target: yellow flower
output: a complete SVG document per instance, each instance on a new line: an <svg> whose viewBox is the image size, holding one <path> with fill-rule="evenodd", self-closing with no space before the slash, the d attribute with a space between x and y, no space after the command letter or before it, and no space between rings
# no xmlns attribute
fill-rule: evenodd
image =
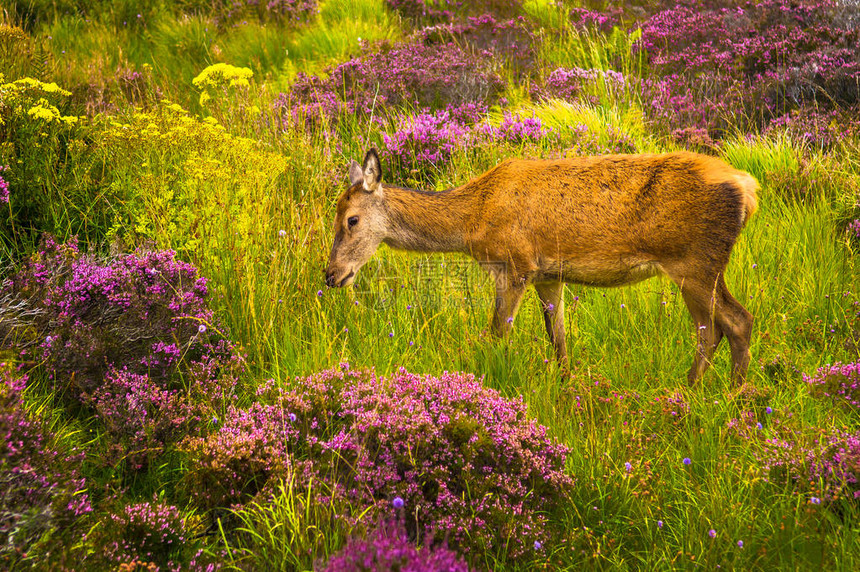
<svg viewBox="0 0 860 572"><path fill-rule="evenodd" d="M192 82L195 87L204 88L208 86L217 87L227 84L231 86L249 86L248 80L253 77L253 73L251 69L243 67L241 68L224 63L219 63L206 67L200 74L194 78Z"/></svg>
<svg viewBox="0 0 860 572"><path fill-rule="evenodd" d="M39 102L28 110L28 115L36 119L41 119L50 122L60 119L60 114L58 109L43 99L40 99Z"/></svg>
<svg viewBox="0 0 860 572"><path fill-rule="evenodd" d="M52 82L53 83L45 84L43 83L41 86L42 91L49 93L60 93L64 95L70 95L70 93L60 88L57 84Z"/></svg>
<svg viewBox="0 0 860 572"><path fill-rule="evenodd" d="M20 89L35 88L47 93L57 93L64 96L70 96L71 93L61 88L55 83L46 84L38 80L29 77L25 77L17 80L11 85Z"/></svg>

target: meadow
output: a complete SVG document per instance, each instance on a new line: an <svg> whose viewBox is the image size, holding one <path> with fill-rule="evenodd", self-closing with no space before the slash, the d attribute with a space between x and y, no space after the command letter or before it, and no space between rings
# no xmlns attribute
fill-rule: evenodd
<svg viewBox="0 0 860 572"><path fill-rule="evenodd" d="M0 492L0 568L12 570L676 570L855 570L860 568L860 7L856 0L638 0L624 3L566 0L248 0L7 0L0 16ZM508 340L496 340L488 331L494 296L490 279L465 256L404 253L382 246L351 288L329 289L324 285L337 197L347 188L349 160L361 160L370 146L380 150L384 182L429 190L454 188L510 157L540 158L688 150L718 156L759 179L759 207L735 245L725 281L755 319L751 368L743 385L732 384L729 345L723 343L701 382L686 384L696 336L678 288L665 277L615 289L566 287L569 377L555 364L535 292L527 294Z"/></svg>

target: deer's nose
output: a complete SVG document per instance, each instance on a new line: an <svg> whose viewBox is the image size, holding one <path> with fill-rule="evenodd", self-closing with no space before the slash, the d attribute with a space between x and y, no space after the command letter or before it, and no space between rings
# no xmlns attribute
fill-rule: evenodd
<svg viewBox="0 0 860 572"><path fill-rule="evenodd" d="M335 287L335 275L333 271L329 271L326 275L326 285L329 287Z"/></svg>

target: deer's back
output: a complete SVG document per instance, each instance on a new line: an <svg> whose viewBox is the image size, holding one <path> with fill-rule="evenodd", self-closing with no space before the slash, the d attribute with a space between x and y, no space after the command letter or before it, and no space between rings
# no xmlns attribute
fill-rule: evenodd
<svg viewBox="0 0 860 572"><path fill-rule="evenodd" d="M630 282L655 273L663 261L684 258L694 249L703 256L727 261L730 250L742 228L746 214L743 193L737 181L746 175L716 158L684 152L659 155L621 155L552 160L510 160L472 181L463 190L476 195L476 220L473 236L473 250L479 258L509 257L526 267L534 266L549 275L566 273L555 268L566 264L573 274L560 277L569 281L608 284ZM575 275L574 267L582 268L583 276Z"/></svg>

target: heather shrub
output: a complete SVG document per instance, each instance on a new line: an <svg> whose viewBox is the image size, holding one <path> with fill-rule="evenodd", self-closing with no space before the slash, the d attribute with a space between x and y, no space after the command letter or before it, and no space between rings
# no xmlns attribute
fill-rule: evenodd
<svg viewBox="0 0 860 572"><path fill-rule="evenodd" d="M855 412L860 414L860 363L846 364L836 363L835 365L819 368L814 376L804 376L804 381L810 385L810 390L813 395L829 398Z"/></svg>
<svg viewBox="0 0 860 572"><path fill-rule="evenodd" d="M439 25L422 29L415 35L426 44L445 44L452 42L467 49L478 56L507 64L515 71L522 73L530 70L536 56L534 45L536 40L523 16L508 20L498 20L491 14L484 14L478 17L469 17L464 22L445 25Z"/></svg>
<svg viewBox="0 0 860 572"><path fill-rule="evenodd" d="M83 405L94 412L107 432L109 449L119 446L118 455L127 458L133 468L141 468L165 446L193 430L229 404L240 368L240 359L221 333L209 304L206 281L193 266L176 260L171 251L153 252L140 250L134 254L105 258L81 253L75 242L60 245L49 235L38 252L26 260L3 288L2 322L0 336L4 347L21 349L23 357L43 363L49 377L63 392L69 404Z"/></svg>
<svg viewBox="0 0 860 572"><path fill-rule="evenodd" d="M579 97L585 85L596 80L599 72L598 70L576 68L570 69L561 67L552 71L547 78L544 90L538 91L537 86L533 87L532 97L536 99L542 99L557 98L575 102Z"/></svg>
<svg viewBox="0 0 860 572"><path fill-rule="evenodd" d="M138 502L104 513L98 526L86 538L88 553L82 558L88 568L98 569L153 570L175 571L184 570L202 570L211 571L220 569L220 565L211 562L211 558L205 556L192 523L193 517L183 514L180 509L154 497L152 501Z"/></svg>
<svg viewBox="0 0 860 572"><path fill-rule="evenodd" d="M482 105L467 104L459 106L449 106L445 109L434 113L426 112L414 115L407 115L396 118L393 123L393 133L383 133L382 157L385 162L387 171L392 173L394 179L420 184L432 181L436 173L447 166L456 153L470 151L474 148L501 145L520 147L529 143L535 144L554 136L551 129L546 129L538 117L524 117L506 112L495 120Z"/></svg>
<svg viewBox="0 0 860 572"><path fill-rule="evenodd" d="M547 77L543 85L536 83L531 86L531 97L537 101L553 99L559 99L571 102L582 101L596 105L600 104L600 95L610 95L615 97L625 90L626 82L623 74L612 70L603 70L559 67L552 71Z"/></svg>
<svg viewBox="0 0 860 572"><path fill-rule="evenodd" d="M263 491L271 492L278 477L291 476L310 464L295 461L295 455L305 444L312 445L320 440L317 431L321 427L318 416L311 417L314 432L303 437L297 425L298 415L281 404L267 405L256 403L245 409L231 407L222 418L218 418L218 428L211 436L187 438L180 446L190 458L201 465L184 476L184 487L198 507L209 510L221 507L238 507ZM310 410L305 410L302 423Z"/></svg>
<svg viewBox="0 0 860 572"><path fill-rule="evenodd" d="M382 522L368 537L352 538L340 552L331 557L323 570L327 572L370 572L380 570L399 570L403 572L432 572L436 571L457 572L468 572L468 565L456 554L443 545L435 547L426 546L420 549L410 540L401 520L389 520Z"/></svg>
<svg viewBox="0 0 860 572"><path fill-rule="evenodd" d="M395 180L407 178L420 180L431 177L433 170L442 168L448 163L455 152L461 149L468 148L474 138L474 130L470 124L461 120L455 110L450 108L434 113L424 113L397 118L394 123L395 131L391 134L383 133L382 157Z"/></svg>
<svg viewBox="0 0 860 572"><path fill-rule="evenodd" d="M632 136L622 130L610 125L604 129L598 131L594 131L584 124L571 125L567 132L557 132L567 149L566 153L570 155L588 156L592 155L630 153L635 153L639 151L639 146Z"/></svg>
<svg viewBox="0 0 860 572"><path fill-rule="evenodd" d="M514 114L504 113L501 122L496 126L489 124L483 124L478 127L478 132L494 144L506 144L519 146L529 142L537 143L546 138L552 138L551 130L544 127L539 117L522 117Z"/></svg>
<svg viewBox="0 0 860 572"><path fill-rule="evenodd" d="M65 451L58 447L45 423L25 411L21 396L28 377L17 375L7 363L0 363L0 463L0 568L13 569L31 559L40 557L48 560L62 550L63 543L70 540L69 536L83 517L92 511L86 482L79 471L83 454Z"/></svg>
<svg viewBox="0 0 860 572"><path fill-rule="evenodd" d="M574 7L569 10L569 18L571 23L576 29L587 32L597 31L599 32L608 33L621 24L623 13L623 9L619 7L611 7L607 6L605 10L592 10L582 7Z"/></svg>
<svg viewBox="0 0 860 572"><path fill-rule="evenodd" d="M599 120L596 129L575 120L575 113L554 113L554 109L565 105L574 110L584 110L583 106L570 106L561 100L550 100L542 106L524 108L517 112L489 113L485 107L473 105L450 106L444 110L401 116L389 124L393 132L383 132L382 158L388 174L395 180L417 185L431 183L438 172L445 168L457 153L473 153L477 149L508 147L521 154L526 146L538 154L548 147L560 147L565 155L587 155L636 152L639 147L633 136L612 125L606 126Z"/></svg>
<svg viewBox="0 0 860 572"><path fill-rule="evenodd" d="M258 391L262 401L245 410L232 409L218 431L209 437L188 438L183 446L196 470L187 477L186 488L201 507L247 502L255 494L269 495L279 478L324 482L331 495L368 508L367 519L389 510L395 496L402 500L410 537L422 537L428 528L433 537L463 549L506 550L512 557L522 556L537 540L546 541L552 532L547 528L547 513L553 510L570 481L563 471L565 449L548 439L545 429L527 418L523 400L506 400L467 374L420 377L402 370L386 379L369 372L354 372L345 367L297 380L293 391L281 392L271 383Z"/></svg>
<svg viewBox="0 0 860 572"><path fill-rule="evenodd" d="M436 109L446 106L493 100L502 89L502 80L492 71L487 60L476 56L454 43L426 45L421 41L382 47L378 51L369 53L328 69L326 78L298 74L289 94L281 94L273 105L283 118L286 127L301 122L313 126L329 123L343 113L364 115L388 113L396 107L408 106Z"/></svg>
<svg viewBox="0 0 860 572"><path fill-rule="evenodd" d="M850 138L860 135L860 105L845 109L820 110L816 108L806 107L795 109L788 113L774 118L764 131L765 136L772 133L784 133L794 140L808 145L812 147L828 148Z"/></svg>
<svg viewBox="0 0 860 572"><path fill-rule="evenodd" d="M860 29L849 24L849 19L837 16L836 2L798 2L774 0L731 7L703 5L692 3L658 11L640 25L642 32L637 48L647 54L652 71L660 77L646 84L643 94L646 110L655 120L672 128L699 127L719 135L738 125L764 127L773 119L801 108L804 114L856 106L860 97L860 53L857 49Z"/></svg>
<svg viewBox="0 0 860 572"><path fill-rule="evenodd" d="M395 496L403 498L408 530L414 533L430 525L436 534L465 549L497 550L505 546L515 558L547 533L545 512L553 506L569 480L563 473L565 449L549 441L544 428L527 419L523 400L505 400L469 375L445 374L439 377L421 377L402 371L388 379L368 376L363 383L344 388L344 416L352 419L350 430L342 429L330 442L348 463L330 462L330 469L348 477L340 479L348 496L386 507ZM349 465L357 468L353 478Z"/></svg>
<svg viewBox="0 0 860 572"><path fill-rule="evenodd" d="M823 501L830 503L841 500L846 500L855 504L860 500L860 435L857 431L838 431L818 436L807 445L800 442L800 438L774 438L765 440L761 459L765 473L770 481L782 486L791 485L801 494L808 495L813 504Z"/></svg>
<svg viewBox="0 0 860 572"><path fill-rule="evenodd" d="M838 431L827 439L824 450L810 461L809 478L811 482L820 484L823 499L830 501L845 499L851 500L856 506L860 500L860 432Z"/></svg>
<svg viewBox="0 0 860 572"><path fill-rule="evenodd" d="M9 184L3 177L2 172L9 169L8 165L0 165L0 203L4 203L8 205L10 202L10 197Z"/></svg>
<svg viewBox="0 0 860 572"><path fill-rule="evenodd" d="M860 219L855 219L847 224L846 231L848 235L848 238L851 243L856 244L860 239Z"/></svg>

